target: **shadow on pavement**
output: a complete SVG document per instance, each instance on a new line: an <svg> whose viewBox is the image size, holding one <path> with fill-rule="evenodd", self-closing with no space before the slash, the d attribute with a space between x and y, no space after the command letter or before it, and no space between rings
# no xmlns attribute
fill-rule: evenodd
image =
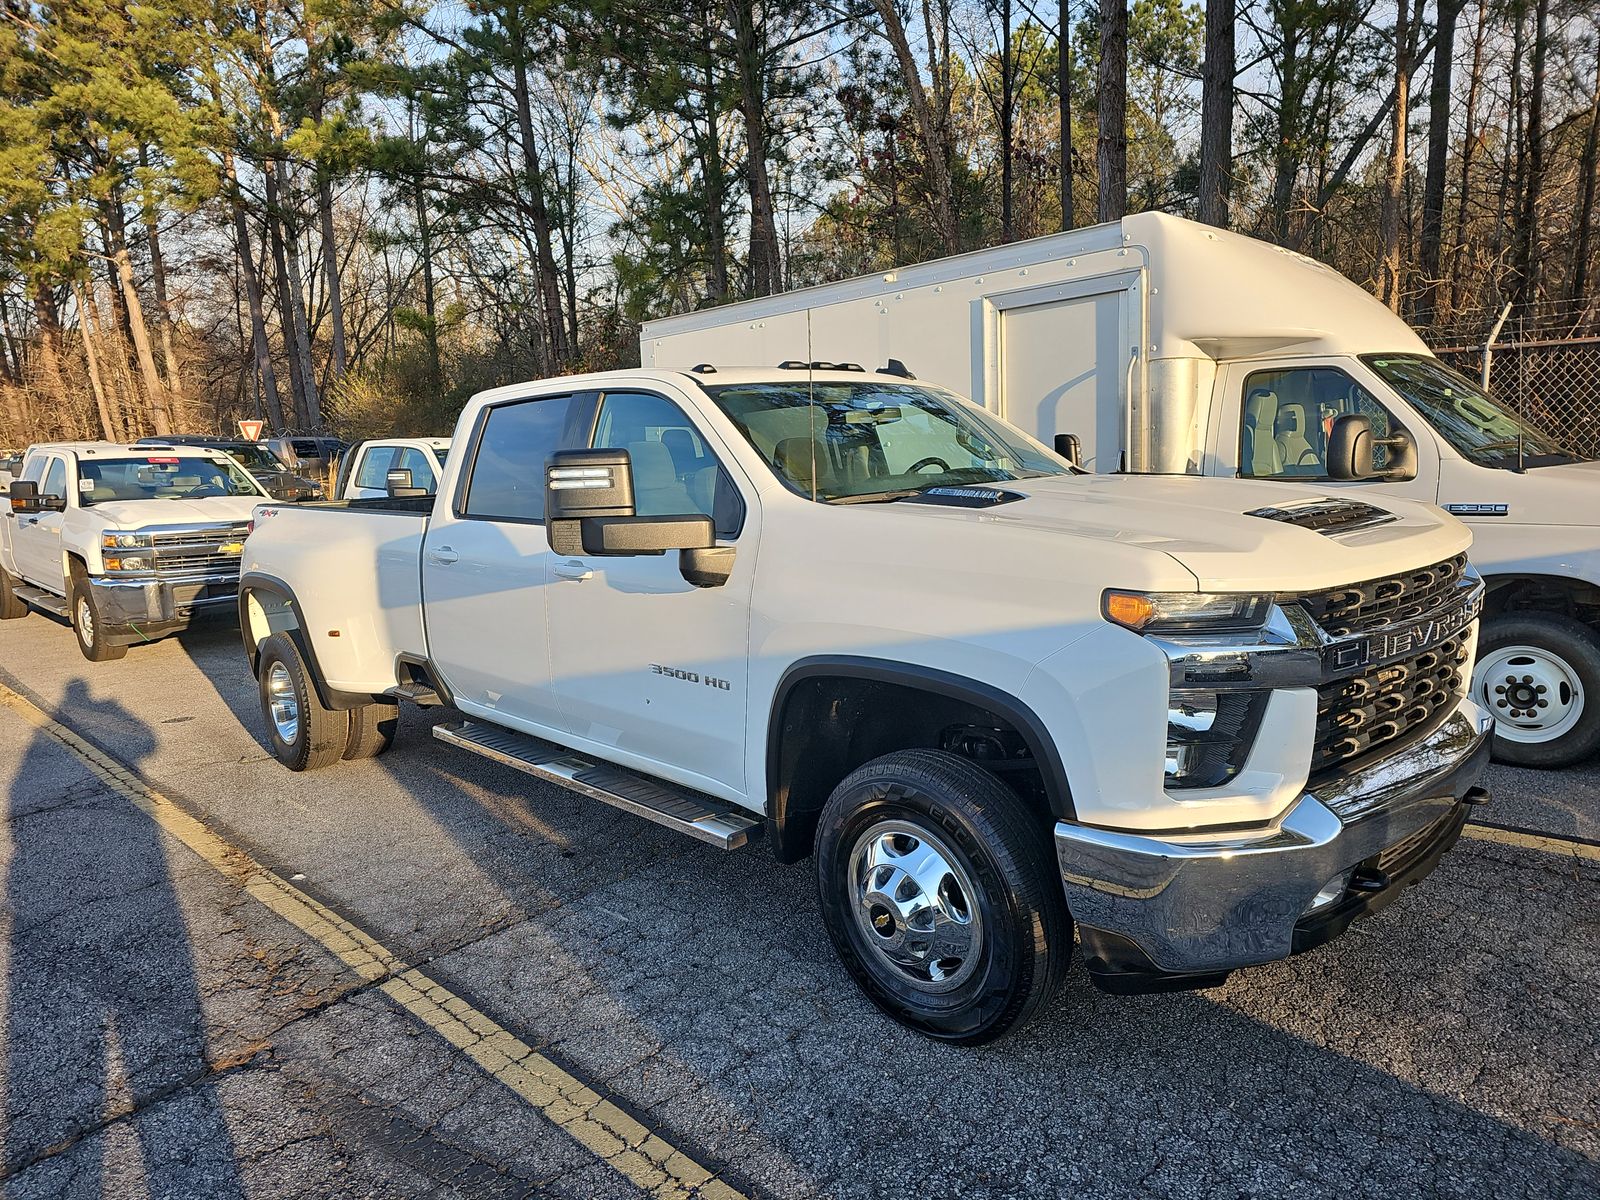
<svg viewBox="0 0 1600 1200"><path fill-rule="evenodd" d="M4 1183L7 1196L32 1190L14 1175L35 1163L49 1179L46 1194L235 1196L241 1192L233 1140L208 1072L205 1026L188 929L168 863L169 846L153 821L126 799L110 792L58 743L32 732L12 775L8 808L11 853L5 885L10 924L6 981ZM95 699L81 680L71 681L62 697L61 712L73 721L88 717L116 726L118 757L138 771L157 743L151 729L116 701ZM138 1143L138 1155L120 1153L123 1138ZM108 1124L116 1133L92 1137Z"/></svg>

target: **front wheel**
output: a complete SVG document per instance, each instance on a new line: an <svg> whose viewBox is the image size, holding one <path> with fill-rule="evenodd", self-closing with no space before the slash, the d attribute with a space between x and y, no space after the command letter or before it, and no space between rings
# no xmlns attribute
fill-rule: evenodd
<svg viewBox="0 0 1600 1200"><path fill-rule="evenodd" d="M1537 612L1514 612L1484 620L1473 677L1473 699L1495 717L1494 756L1497 761L1526 767L1551 768L1573 765L1600 750L1600 640L1589 626L1565 615Z"/></svg>
<svg viewBox="0 0 1600 1200"><path fill-rule="evenodd" d="M93 662L121 660L127 654L127 645L110 642L107 637L106 625L86 573L74 565L70 580L69 595L70 617L80 650L86 659Z"/></svg>
<svg viewBox="0 0 1600 1200"><path fill-rule="evenodd" d="M16 581L11 574L0 567L0 620L12 620L28 616L29 609L26 603L15 591Z"/></svg>
<svg viewBox="0 0 1600 1200"><path fill-rule="evenodd" d="M943 752L910 750L888 754L859 768L838 785L825 806L819 825L817 864L823 919L844 965L872 1001L891 1017L933 1038L958 1043L989 1042L1032 1016L1057 987L1072 951L1072 927L1050 851L1048 825L993 776L964 759Z"/></svg>

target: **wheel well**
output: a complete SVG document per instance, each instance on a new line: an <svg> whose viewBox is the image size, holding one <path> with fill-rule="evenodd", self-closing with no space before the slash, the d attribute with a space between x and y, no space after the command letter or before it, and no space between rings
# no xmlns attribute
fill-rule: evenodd
<svg viewBox="0 0 1600 1200"><path fill-rule="evenodd" d="M240 593L240 624L246 651L250 661L252 674L256 672L259 646L267 637L280 632L295 636L301 633L298 617L289 599L278 592L263 588L249 588ZM297 643L303 643L303 637L296 636Z"/></svg>
<svg viewBox="0 0 1600 1200"><path fill-rule="evenodd" d="M1509 575L1486 577L1485 616L1497 616L1507 613L1533 611L1554 613L1569 616L1592 625L1600 624L1600 586L1581 580L1558 576L1538 575Z"/></svg>
<svg viewBox="0 0 1600 1200"><path fill-rule="evenodd" d="M1071 812L1064 779L1051 744L1043 740L1042 726L1024 708L984 694L976 685L952 686L935 679L893 679L876 673L808 673L781 686L770 725L768 751L768 809L775 852L781 861L794 862L811 854L819 815L833 789L855 768L892 751L915 748L941 749L959 754L990 771L1028 803L1046 824Z"/></svg>

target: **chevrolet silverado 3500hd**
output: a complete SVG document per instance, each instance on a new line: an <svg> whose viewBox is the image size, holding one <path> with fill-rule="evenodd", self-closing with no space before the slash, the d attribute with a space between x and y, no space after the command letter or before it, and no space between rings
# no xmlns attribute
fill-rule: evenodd
<svg viewBox="0 0 1600 1200"><path fill-rule="evenodd" d="M482 392L465 407L437 494L257 509L243 564L239 615L273 753L297 771L382 752L392 735L398 700L453 704L464 719L435 727L439 739L729 849L762 832L785 862L815 855L825 923L844 963L871 999L894 1017L939 1039L980 1042L1030 1016L1061 978L1078 931L1090 975L1112 991L1197 987L1326 941L1427 873L1457 838L1488 751L1489 719L1465 694L1483 588L1466 561L1467 528L1419 502L1329 497L1313 485L1087 475L993 416L946 391L877 372L627 371L552 380Z"/></svg>

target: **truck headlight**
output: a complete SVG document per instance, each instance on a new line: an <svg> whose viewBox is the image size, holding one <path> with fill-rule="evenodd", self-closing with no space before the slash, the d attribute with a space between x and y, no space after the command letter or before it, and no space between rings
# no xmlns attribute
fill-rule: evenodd
<svg viewBox="0 0 1600 1200"><path fill-rule="evenodd" d="M151 544L150 534L145 533L108 530L102 533L102 547L106 550L114 550L148 548Z"/></svg>
<svg viewBox="0 0 1600 1200"><path fill-rule="evenodd" d="M1264 691L1227 691L1175 690L1170 693L1165 764L1165 785L1169 788L1202 788L1220 786L1236 776L1247 760L1270 695Z"/></svg>
<svg viewBox="0 0 1600 1200"><path fill-rule="evenodd" d="M153 566L152 561L148 556L129 555L125 554L117 557L104 556L103 560L105 569L109 571L119 571L128 572L149 570Z"/></svg>
<svg viewBox="0 0 1600 1200"><path fill-rule="evenodd" d="M1107 620L1139 633L1157 634L1180 633L1242 633L1259 631L1270 617L1274 601L1272 596L1243 593L1216 594L1169 592L1152 593L1109 590L1103 594L1102 611Z"/></svg>

